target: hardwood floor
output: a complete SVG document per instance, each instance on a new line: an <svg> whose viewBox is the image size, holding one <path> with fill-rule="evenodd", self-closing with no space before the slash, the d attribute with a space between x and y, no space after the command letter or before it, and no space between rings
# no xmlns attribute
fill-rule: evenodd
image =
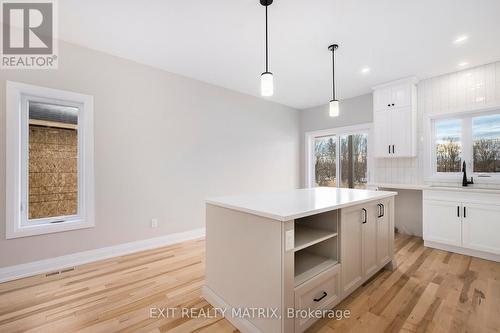
<svg viewBox="0 0 500 333"><path fill-rule="evenodd" d="M210 306L200 295L204 277L204 240L198 240L76 267L74 271L48 276L42 275L0 284L0 332L107 332L236 332L235 328L227 321L219 316L211 317ZM349 310L351 314L350 319L334 320L321 320L312 326L308 332L496 332L500 329L500 264L483 260L423 247L423 242L419 238L397 235L396 242L398 268L395 272L382 271L335 308ZM177 312L174 317L160 315L159 310L150 315L150 308L195 308L202 317L197 319L194 312L190 317Z"/></svg>

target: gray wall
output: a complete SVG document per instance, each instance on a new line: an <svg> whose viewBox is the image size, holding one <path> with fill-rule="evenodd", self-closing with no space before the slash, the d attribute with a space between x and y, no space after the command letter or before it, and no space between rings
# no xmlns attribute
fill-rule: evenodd
<svg viewBox="0 0 500 333"><path fill-rule="evenodd" d="M193 80L102 53L66 43L60 43L59 70L0 71L0 267L23 263L138 240L204 227L204 198L208 196L290 189L299 186L299 112L290 108ZM8 240L5 239L5 80L17 81L93 95L95 100L95 150L96 228ZM158 228L150 229L150 220L154 217L160 219Z"/></svg>
<svg viewBox="0 0 500 333"><path fill-rule="evenodd" d="M303 188L305 185L305 179L304 175L305 165L304 147L305 133L311 131L347 126L365 123L371 123L373 120L373 108L372 93L340 101L340 115L334 118L329 116L329 106L328 104L300 111L300 130L301 134L300 139L300 183Z"/></svg>

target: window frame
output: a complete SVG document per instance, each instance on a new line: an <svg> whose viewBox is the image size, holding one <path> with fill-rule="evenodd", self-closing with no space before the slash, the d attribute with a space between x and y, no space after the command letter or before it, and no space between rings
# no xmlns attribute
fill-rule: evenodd
<svg viewBox="0 0 500 333"><path fill-rule="evenodd" d="M473 172L473 118L484 116L500 114L500 107L493 107L485 109L455 113L450 113L435 115L427 115L427 132L424 147L426 159L425 164L425 181L432 182L454 182L461 181L463 174L462 172L437 172L436 149L435 143L436 141L436 132L435 125L436 121L456 119L461 120L462 131L461 135L462 149L461 164L466 160L466 170L468 177L474 177L474 182L479 184L500 183L500 173Z"/></svg>
<svg viewBox="0 0 500 333"><path fill-rule="evenodd" d="M89 95L31 85L17 82L6 81L6 90L7 157L6 170L7 179L6 186L6 238L8 239L95 227L94 208L94 146L93 123L93 97ZM29 130L27 106L29 101L38 101L78 107L78 208L77 215L65 216L28 220L28 140Z"/></svg>
<svg viewBox="0 0 500 333"><path fill-rule="evenodd" d="M305 145L304 174L304 185L308 188L312 188L315 181L315 172L314 139L319 137L332 136L336 136L336 178L337 188L341 188L340 169L340 141L342 136L363 133L367 135L367 183L371 183L371 175L370 168L372 163L371 159L372 153L371 155L372 146L371 142L372 130L372 123L363 123L363 124L341 127L306 132L304 141Z"/></svg>

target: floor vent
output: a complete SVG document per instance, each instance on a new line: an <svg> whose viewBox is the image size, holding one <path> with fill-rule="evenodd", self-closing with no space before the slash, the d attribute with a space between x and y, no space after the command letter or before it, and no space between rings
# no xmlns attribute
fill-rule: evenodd
<svg viewBox="0 0 500 333"><path fill-rule="evenodd" d="M70 267L72 268L68 268L52 272L48 273L46 273L46 277L57 275L73 271L75 270L75 267Z"/></svg>

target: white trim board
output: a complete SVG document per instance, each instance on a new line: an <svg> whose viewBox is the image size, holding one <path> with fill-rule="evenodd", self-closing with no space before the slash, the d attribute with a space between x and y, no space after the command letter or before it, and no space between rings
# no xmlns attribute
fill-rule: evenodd
<svg viewBox="0 0 500 333"><path fill-rule="evenodd" d="M205 228L200 228L183 232L171 234L165 236L125 243L113 246L75 253L58 257L47 259L11 266L0 268L0 283L49 272L63 269L110 258L147 250L157 248L195 239L201 238L205 236Z"/></svg>

